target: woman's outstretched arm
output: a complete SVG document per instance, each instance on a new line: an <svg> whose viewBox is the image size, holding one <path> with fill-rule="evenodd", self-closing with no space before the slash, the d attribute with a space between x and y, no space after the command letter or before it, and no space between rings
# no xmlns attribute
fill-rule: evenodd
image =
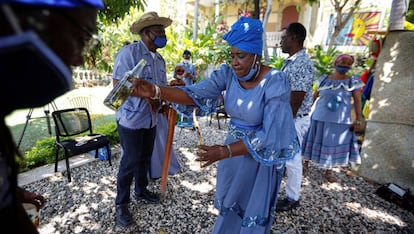
<svg viewBox="0 0 414 234"><path fill-rule="evenodd" d="M193 105L195 104L192 98L185 92L181 89L176 87L160 86L155 85L143 79L135 78L134 80L135 88L130 95L145 98L149 98L166 100L173 103L189 105Z"/></svg>

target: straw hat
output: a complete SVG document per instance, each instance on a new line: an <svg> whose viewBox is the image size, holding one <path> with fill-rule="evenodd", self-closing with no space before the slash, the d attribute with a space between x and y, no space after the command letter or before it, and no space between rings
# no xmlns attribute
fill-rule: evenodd
<svg viewBox="0 0 414 234"><path fill-rule="evenodd" d="M171 25L172 21L171 19L164 17L159 17L157 13L155 12L147 12L142 15L138 20L134 22L130 28L130 31L135 34L139 34L143 28L156 25L161 25L165 28Z"/></svg>

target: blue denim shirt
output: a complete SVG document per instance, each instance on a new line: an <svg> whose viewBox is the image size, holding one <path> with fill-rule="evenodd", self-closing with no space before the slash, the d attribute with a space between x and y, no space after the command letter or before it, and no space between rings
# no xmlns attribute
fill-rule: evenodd
<svg viewBox="0 0 414 234"><path fill-rule="evenodd" d="M155 53L154 57L143 42L141 41L124 46L115 56L114 69L112 74L113 78L118 80L122 78L126 72L134 68L135 65L142 59L146 60L147 63L140 75L140 77L158 85L167 85L166 66L164 59L159 53ZM151 112L151 108L145 99L137 97L129 96L125 102L116 113L116 118L120 125L132 129L139 129L143 128L148 129L153 127L156 125L157 121L156 113Z"/></svg>

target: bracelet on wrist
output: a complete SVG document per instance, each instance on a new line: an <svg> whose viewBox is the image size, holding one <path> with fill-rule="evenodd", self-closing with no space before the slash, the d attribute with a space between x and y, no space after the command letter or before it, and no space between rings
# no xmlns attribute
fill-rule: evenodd
<svg viewBox="0 0 414 234"><path fill-rule="evenodd" d="M228 144L226 145L225 145L229 153L228 159L229 158L233 157L232 156L232 151L229 144Z"/></svg>
<svg viewBox="0 0 414 234"><path fill-rule="evenodd" d="M354 124L359 125L363 124L360 122L362 121L357 120L356 121L355 119Z"/></svg>
<svg viewBox="0 0 414 234"><path fill-rule="evenodd" d="M161 92L159 86L158 85L154 85L155 91L155 93L153 97L150 98L152 99L160 99Z"/></svg>

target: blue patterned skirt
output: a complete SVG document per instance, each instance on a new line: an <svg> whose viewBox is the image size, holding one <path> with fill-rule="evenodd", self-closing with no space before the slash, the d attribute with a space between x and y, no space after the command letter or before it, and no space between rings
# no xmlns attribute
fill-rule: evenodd
<svg viewBox="0 0 414 234"><path fill-rule="evenodd" d="M357 142L357 138L354 132L350 130L351 124L342 124L312 120L311 119L311 124L303 143L302 148L303 159L311 161L318 164L325 169L330 169L337 166L347 166L350 161L357 164L361 164L361 160L359 152L359 147Z"/></svg>

